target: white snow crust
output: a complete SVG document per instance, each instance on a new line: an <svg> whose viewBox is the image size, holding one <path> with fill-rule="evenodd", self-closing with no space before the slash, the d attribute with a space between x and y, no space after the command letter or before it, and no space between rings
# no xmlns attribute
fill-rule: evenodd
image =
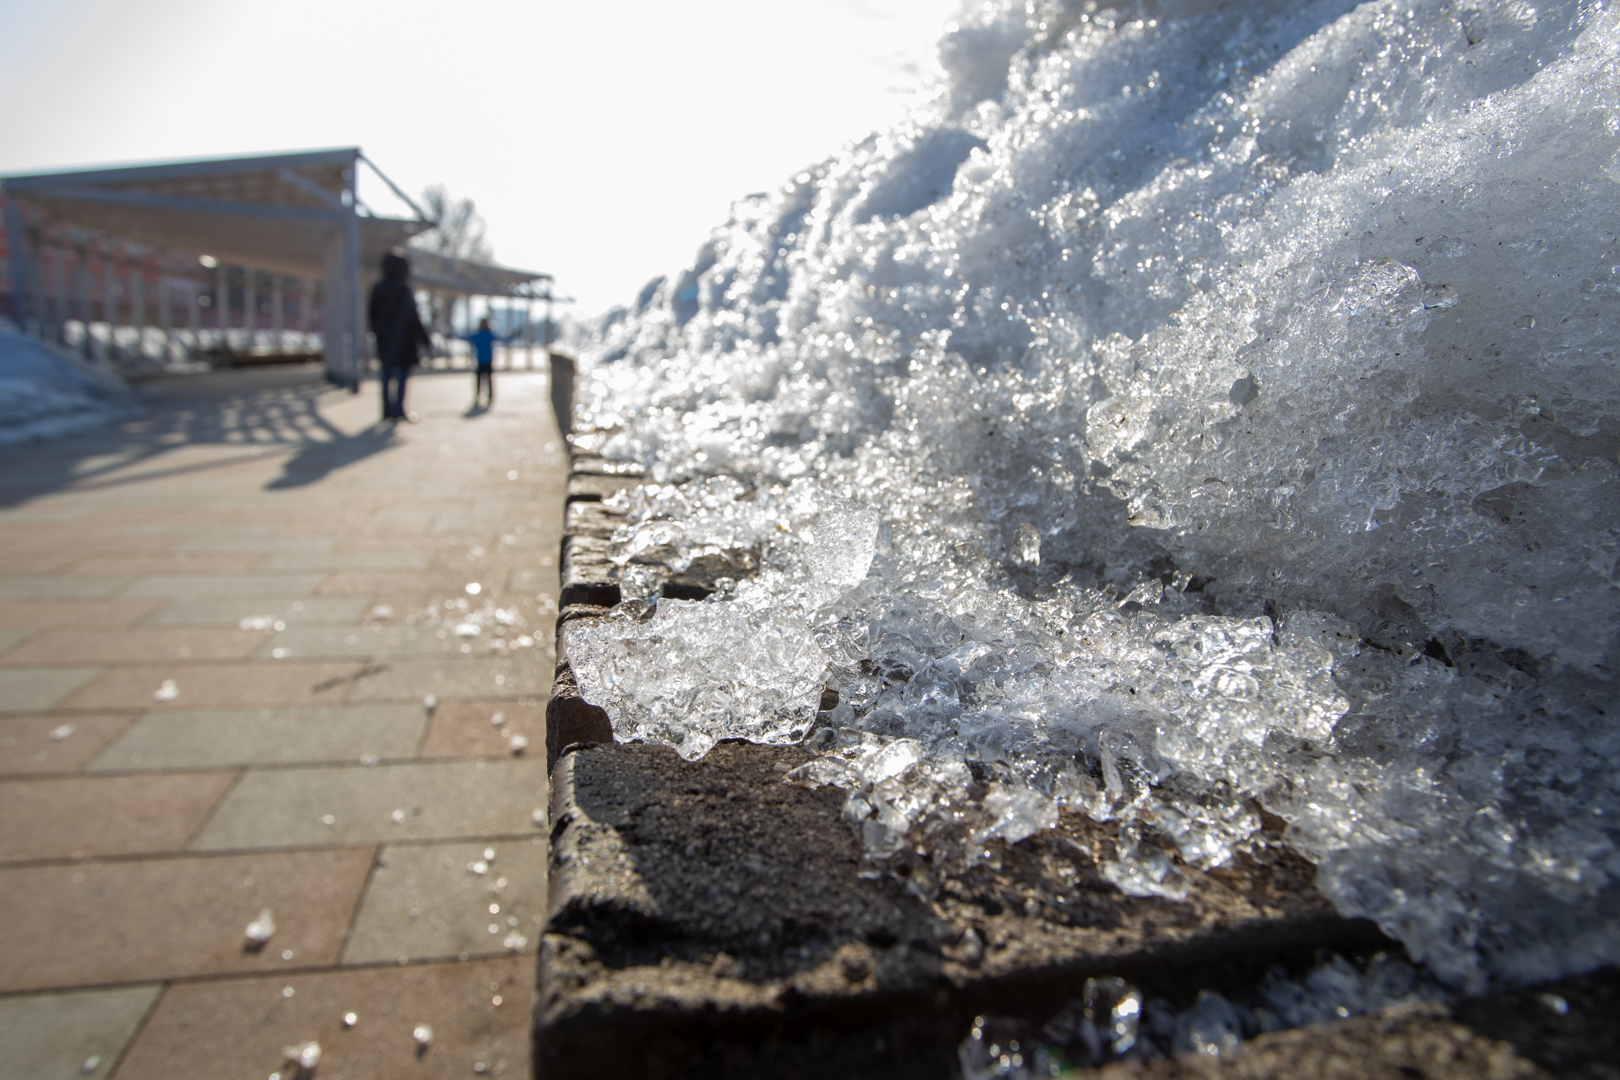
<svg viewBox="0 0 1620 1080"><path fill-rule="evenodd" d="M11 445L92 427L129 415L134 409L128 385L108 369L95 367L61 349L0 326L0 446Z"/></svg>
<svg viewBox="0 0 1620 1080"><path fill-rule="evenodd" d="M619 497L631 521L615 540L628 598L612 618L563 642L586 696L607 706L622 737L652 737L697 756L722 737L808 742L826 753L794 779L849 789L847 815L877 863L905 861L925 892L929 867L984 857L1052 823L1063 806L1123 825L1112 881L1133 894L1183 895L1180 867L1229 861L1274 814L1344 915L1372 917L1440 978L1464 987L1548 977L1620 961L1620 727L1616 723L1620 413L1620 17L1599 0L1166 1L1146 6L1037 1L978 5L941 42L946 81L904 127L865 139L771 193L741 201L688 267L585 329L578 446L647 466L652 484ZM701 603L648 603L660 575L710 551L758 551L763 569ZM840 694L831 714L815 711L822 686Z"/></svg>

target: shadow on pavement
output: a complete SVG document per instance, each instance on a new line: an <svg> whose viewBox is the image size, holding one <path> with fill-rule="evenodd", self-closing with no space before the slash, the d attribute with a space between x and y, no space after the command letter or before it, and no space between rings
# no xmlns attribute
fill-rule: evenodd
<svg viewBox="0 0 1620 1080"><path fill-rule="evenodd" d="M388 448L395 443L395 424L380 423L355 435L340 435L329 440L309 443L284 463L282 475L266 485L267 489L275 490L295 488L319 481L335 470L352 464Z"/></svg>
<svg viewBox="0 0 1620 1080"><path fill-rule="evenodd" d="M300 368L179 376L143 383L138 401L145 413L95 431L83 431L0 449L0 507L11 507L65 488L88 489L115 487L160 476L202 472L241 463L246 458L270 452L293 452L284 472L270 487L293 487L312 482L339 468L386 449L393 432L374 428L351 436L322 417L319 406L336 392L316 368ZM240 448L241 454L190 456L183 451L196 447ZM362 390L376 391L370 382Z"/></svg>

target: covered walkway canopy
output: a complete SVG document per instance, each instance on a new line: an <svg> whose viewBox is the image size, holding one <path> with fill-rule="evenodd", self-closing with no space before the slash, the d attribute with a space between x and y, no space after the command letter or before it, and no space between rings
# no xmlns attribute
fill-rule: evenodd
<svg viewBox="0 0 1620 1080"><path fill-rule="evenodd" d="M153 248L208 258L208 265L229 263L323 281L323 352L328 375L339 383L357 387L366 357L362 300L382 254L435 224L356 147L314 151L149 164L11 176L3 179L15 314L22 328L38 330L44 322L45 272L36 228L31 249L22 209ZM447 294L508 296L528 300L549 298L534 286L550 277L412 250L413 276L420 286ZM416 214L408 219L373 214L359 199L357 180L363 162Z"/></svg>

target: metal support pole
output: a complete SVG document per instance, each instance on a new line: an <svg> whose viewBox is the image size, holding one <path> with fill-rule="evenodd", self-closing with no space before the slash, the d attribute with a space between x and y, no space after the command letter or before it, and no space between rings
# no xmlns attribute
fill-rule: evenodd
<svg viewBox="0 0 1620 1080"><path fill-rule="evenodd" d="M193 359L201 347L200 330L200 306L201 290L196 280L188 277L186 281L188 297L188 326Z"/></svg>
<svg viewBox="0 0 1620 1080"><path fill-rule="evenodd" d="M135 357L137 361L144 358L145 331L147 325L144 282L145 270L144 259L138 253L130 265L131 291L131 310L132 324L136 333Z"/></svg>
<svg viewBox="0 0 1620 1080"><path fill-rule="evenodd" d="M364 318L362 312L360 249L357 182L358 158L345 173L348 210L345 220L344 239L344 256L346 267L346 302L345 309L348 385L351 391L358 393L367 355Z"/></svg>
<svg viewBox="0 0 1620 1080"><path fill-rule="evenodd" d="M284 351L285 347L283 341L284 319L284 276L278 273L272 276L272 331L274 344L273 351L279 353Z"/></svg>
<svg viewBox="0 0 1620 1080"><path fill-rule="evenodd" d="M13 299L13 311L18 328L24 332L28 330L29 293L26 264L24 253L24 235L22 219L15 197L8 194L5 199L5 223L7 232Z"/></svg>
<svg viewBox="0 0 1620 1080"><path fill-rule="evenodd" d="M89 275L87 263L87 248L83 246L75 247L73 272L77 297L77 313L83 329L84 336L81 346L83 356L87 359L93 359L93 345L90 332L91 320L91 305L89 293Z"/></svg>
<svg viewBox="0 0 1620 1080"><path fill-rule="evenodd" d="M117 275L116 254L111 248L103 249L102 265L103 313L107 328L107 351L106 358L109 363L115 363L117 354L116 329L119 307L115 290L118 286Z"/></svg>
<svg viewBox="0 0 1620 1080"><path fill-rule="evenodd" d="M219 339L217 345L222 350L229 350L229 324L230 300L229 285L226 267L222 262L215 267L215 278L216 282L214 303L216 311L216 324Z"/></svg>
<svg viewBox="0 0 1620 1080"><path fill-rule="evenodd" d="M66 281L67 265L67 251L59 246L54 249L53 266L53 317L56 330L55 340L61 344L66 345L66 323L70 315L71 301Z"/></svg>
<svg viewBox="0 0 1620 1080"><path fill-rule="evenodd" d="M243 270L244 290L244 324L245 334L244 351L250 351L255 347L258 325L257 272L244 266Z"/></svg>
<svg viewBox="0 0 1620 1080"><path fill-rule="evenodd" d="M173 326L173 279L165 274L161 263L158 267L157 281L159 327L162 338L162 355L166 364L174 359L173 352L174 343Z"/></svg>

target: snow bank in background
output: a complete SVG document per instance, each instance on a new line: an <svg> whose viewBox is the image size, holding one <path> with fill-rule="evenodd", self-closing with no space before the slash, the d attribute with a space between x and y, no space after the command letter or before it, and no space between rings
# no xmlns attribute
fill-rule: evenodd
<svg viewBox="0 0 1620 1080"><path fill-rule="evenodd" d="M908 861L926 889L927 865L973 858L1049 824L1063 805L1123 824L1112 880L1136 894L1180 895L1178 861L1209 866L1234 857L1275 814L1343 913L1373 918L1441 976L1460 985L1555 975L1620 960L1620 727L1614 719L1620 621L1620 364L1620 19L1597 0L1372 3L1187 0L1142 8L1086 3L986 4L941 43L947 85L905 128L872 137L737 210L687 268L588 330L582 446L646 465L660 486L711 477L702 499L668 485L629 498L619 557L642 576L709 550L755 546L764 572L705 603L743 605L735 616L661 613L643 630L580 631L571 654L584 686L611 670L610 712L656 711L670 743L695 751L726 735L809 740L828 754L799 780L849 788L848 815L875 858ZM742 643L774 621L794 660L739 675L723 648L690 646L678 686L652 677L646 641L692 622ZM856 584L828 580L811 557L824 507L868 504L883 520L871 573ZM801 691L804 634L813 634L841 703L819 732ZM731 710L706 707L680 730L681 695L722 684Z"/></svg>
<svg viewBox="0 0 1620 1080"><path fill-rule="evenodd" d="M103 369L96 368L35 339L0 328L0 445L9 445L91 427L128 414L133 409L129 389L119 377Z"/></svg>

